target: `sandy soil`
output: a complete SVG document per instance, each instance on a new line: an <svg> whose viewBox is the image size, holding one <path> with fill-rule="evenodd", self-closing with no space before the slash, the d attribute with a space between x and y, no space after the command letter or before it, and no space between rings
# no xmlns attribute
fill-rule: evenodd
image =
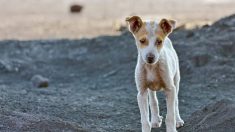
<svg viewBox="0 0 235 132"><path fill-rule="evenodd" d="M118 24L124 24L125 17L132 14L137 14L146 18L159 19L163 17L175 18L180 24L185 23L190 23L193 25L202 24L214 21L224 16L229 15L235 12L235 0L192 0L188 1L174 0L160 0L156 1L148 0L128 0L124 1L116 0L23 0L0 0L0 40L9 39L18 39L22 40L43 39L68 38L75 38L92 37L102 35L114 35L121 34L113 29L114 25ZM69 13L69 7L73 3L78 3L85 6L82 14L73 15Z"/></svg>
<svg viewBox="0 0 235 132"><path fill-rule="evenodd" d="M85 130L91 132L140 132L140 116L136 98L137 93L134 81L134 69L136 62L137 52L132 35L128 31L119 36L104 36L91 39L71 40L66 39L62 40L14 41L0 41L0 105L1 109L0 114L0 131L33 131L40 131L45 130L57 132L58 128L62 131L76 131ZM179 132L189 132L194 129L197 132L203 132L209 130L215 132L234 132L235 121L234 112L234 103L219 102L226 105L214 105L207 110L203 110L191 115L195 111L200 109L208 104L223 99L228 99L234 102L235 98L234 94L235 70L235 15L221 20L210 26L206 26L200 29L175 31L170 37L179 56L181 75L181 80L179 96L179 106L181 115L185 122L185 128L179 129ZM38 74L48 78L50 82L48 88L37 88L32 85L31 77ZM165 95L161 91L158 95L160 106L161 115L165 117L166 111ZM165 124L160 128L152 131L165 132Z"/></svg>

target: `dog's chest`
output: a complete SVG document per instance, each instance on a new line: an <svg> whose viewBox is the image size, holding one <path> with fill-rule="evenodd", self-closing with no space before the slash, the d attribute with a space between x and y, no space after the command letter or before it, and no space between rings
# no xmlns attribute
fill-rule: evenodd
<svg viewBox="0 0 235 132"><path fill-rule="evenodd" d="M154 91L160 90L160 89L164 87L163 84L163 82L161 78L160 73L157 68L146 68L146 76L145 74L146 80L146 84L148 88Z"/></svg>
<svg viewBox="0 0 235 132"><path fill-rule="evenodd" d="M148 82L152 82L157 80L157 73L155 72L158 72L154 69L151 69L147 68L146 71L146 79Z"/></svg>

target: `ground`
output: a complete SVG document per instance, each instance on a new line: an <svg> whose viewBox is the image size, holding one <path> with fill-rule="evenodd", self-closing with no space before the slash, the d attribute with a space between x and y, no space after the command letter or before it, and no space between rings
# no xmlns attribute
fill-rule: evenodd
<svg viewBox="0 0 235 132"><path fill-rule="evenodd" d="M130 33L125 31L119 36L102 36L91 39L69 40L70 39L50 40L33 40L29 41L5 40L0 42L0 101L1 111L0 113L1 131L30 131L35 128L33 131L57 131L58 129L62 131L93 131L97 132L110 131L140 131L140 116L136 98L137 92L134 81L134 70L136 62L137 52L133 38ZM223 19L215 23L211 27L207 25L199 29L187 30L176 30L170 37L179 56L181 75L182 76L179 95L179 105L181 116L185 120L186 126L193 125L190 117L192 113L211 103L224 99L234 101L235 65L235 15ZM49 79L49 88L37 88L32 85L31 78L35 75L41 75ZM161 91L158 95L160 106L161 115L165 117L166 111L165 99L164 95ZM230 125L234 126L234 117L221 127L227 128ZM162 128L152 130L155 131L165 131L164 124ZM185 129L179 129L179 131L189 131L192 127ZM219 132L222 130L210 128L215 132ZM218 120L217 116L210 116L214 120ZM223 122L224 117L219 120ZM42 124L48 122L46 126Z"/></svg>
<svg viewBox="0 0 235 132"><path fill-rule="evenodd" d="M155 1L151 0L129 0L125 1L115 0L23 0L0 0L0 40L11 39L24 40L47 39L75 39L87 37L96 37L102 35L118 35L121 33L116 31L115 25L125 24L125 18L130 15L139 15L147 19L171 18L177 20L179 26L186 23L190 26L201 25L207 23L211 23L225 16L227 16L235 12L235 0L192 0L188 1L176 0L159 0ZM71 14L69 11L69 6L73 3L81 4L84 8L80 14Z"/></svg>

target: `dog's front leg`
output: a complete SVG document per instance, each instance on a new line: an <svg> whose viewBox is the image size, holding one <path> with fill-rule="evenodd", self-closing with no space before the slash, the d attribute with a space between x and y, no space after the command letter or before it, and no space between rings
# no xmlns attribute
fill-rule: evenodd
<svg viewBox="0 0 235 132"><path fill-rule="evenodd" d="M173 84L170 88L165 91L166 95L167 109L167 113L165 122L166 124L167 132L177 132L176 127L175 111L175 103L176 89L174 85Z"/></svg>
<svg viewBox="0 0 235 132"><path fill-rule="evenodd" d="M140 110L141 117L142 131L143 132L149 132L151 131L151 127L149 119L149 113L148 98L148 93L147 89L140 89L137 96L138 105Z"/></svg>
<svg viewBox="0 0 235 132"><path fill-rule="evenodd" d="M156 128L160 127L162 123L162 119L163 117L159 115L159 109L158 100L156 95L156 91L148 90L149 92L149 98L151 113L151 124L152 128Z"/></svg>

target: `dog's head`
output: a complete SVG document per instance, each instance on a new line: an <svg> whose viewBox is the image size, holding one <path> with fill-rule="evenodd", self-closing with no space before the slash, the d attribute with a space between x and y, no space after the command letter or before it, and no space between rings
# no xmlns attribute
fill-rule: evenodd
<svg viewBox="0 0 235 132"><path fill-rule="evenodd" d="M136 41L136 44L140 55L145 62L145 63L149 64L153 64L157 63L158 60L164 43L165 37L169 35L173 30L175 27L175 23L177 23L173 20L163 19L159 22L151 21L144 21L138 16L134 16L126 18L126 20L128 23L129 29L130 31L133 35Z"/></svg>

